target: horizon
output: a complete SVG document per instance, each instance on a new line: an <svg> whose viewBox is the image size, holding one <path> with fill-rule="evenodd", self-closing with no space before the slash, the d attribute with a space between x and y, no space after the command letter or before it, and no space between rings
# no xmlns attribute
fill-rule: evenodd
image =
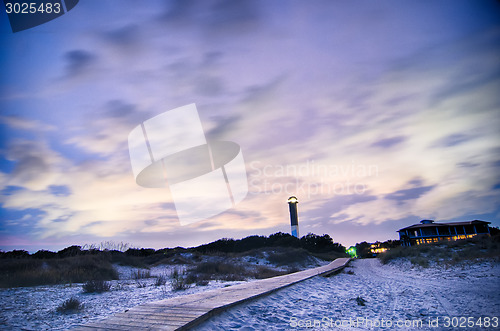
<svg viewBox="0 0 500 331"><path fill-rule="evenodd" d="M31 255L39 251L49 251L57 253L59 251L73 246L77 246L81 248L81 250L87 250L96 249L100 251L113 251L115 250L123 252L129 249L153 249L156 251L164 249L174 249L178 248L185 249L191 249L225 239L238 241L253 236L263 236L267 238L273 234L282 233L293 235L287 232L278 232L267 235L251 235L239 238L232 238L222 237L210 242L204 243L194 246L186 246L164 247L155 248L151 247L141 247L135 246L129 243L121 242L115 242L111 240L98 243L73 244L63 248L54 250L44 249L42 248L35 251L26 251ZM332 242L341 244L346 250L359 244L366 243L370 244L377 243L384 243L388 241L400 241L400 238L392 239L388 239L383 241L379 240L369 242L371 241L362 240L352 245L347 246L339 242L334 241L332 237ZM328 234L319 234L310 232L298 238L299 239L310 234L321 236ZM0 252L6 253L17 249L6 251L0 249ZM443 222L432 222L438 224ZM122 247L122 249L117 249L117 247ZM499 229L499 226L494 228ZM418 224L411 224L413 225L419 225ZM114 248L108 248L110 247L116 247Z"/></svg>
<svg viewBox="0 0 500 331"><path fill-rule="evenodd" d="M13 34L6 13L0 13L0 72L0 250L23 249L33 253L41 249L58 250L71 246L112 241L150 248L193 247L220 239L291 232L287 198L297 196L300 237L307 233L326 234L346 248L360 242L399 240L397 230L429 218L441 222L483 220L500 227L500 62L500 6L498 1L382 2L360 1L356 3L319 1L302 2L274 1L150 1L147 6L131 0L81 2L60 18ZM217 216L182 221L174 187L148 188L137 185L128 135L142 123L174 109L195 103L199 118L189 118L203 142L223 141L237 145L248 183L248 194L233 191L226 170L222 169L232 204L217 206ZM220 197L208 180L187 193L208 200ZM187 143L172 134L171 141Z"/></svg>

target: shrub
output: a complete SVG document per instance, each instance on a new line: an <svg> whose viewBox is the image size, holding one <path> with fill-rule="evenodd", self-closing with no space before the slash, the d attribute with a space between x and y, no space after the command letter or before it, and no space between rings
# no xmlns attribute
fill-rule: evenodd
<svg viewBox="0 0 500 331"><path fill-rule="evenodd" d="M186 280L187 279L181 276L182 277L174 278L171 281L171 286L173 291L177 291L189 289L190 285Z"/></svg>
<svg viewBox="0 0 500 331"><path fill-rule="evenodd" d="M58 282L60 277L58 273L46 267L41 260L23 259L9 259L0 261L0 268L2 271L0 274L0 287L34 286L44 284L54 284Z"/></svg>
<svg viewBox="0 0 500 331"><path fill-rule="evenodd" d="M277 270L264 266L257 266L257 267L253 275L256 279L262 279L269 278L282 275L289 273L289 271L283 271Z"/></svg>
<svg viewBox="0 0 500 331"><path fill-rule="evenodd" d="M167 257L163 258L159 261L156 263L161 264L168 264L170 265L175 264L180 265L189 264L193 263L193 260L185 257L179 254L174 254Z"/></svg>
<svg viewBox="0 0 500 331"><path fill-rule="evenodd" d="M295 266L292 266L287 269L287 273L293 273L301 271L301 269Z"/></svg>
<svg viewBox="0 0 500 331"><path fill-rule="evenodd" d="M269 254L267 258L269 262L279 266L295 264L302 264L300 265L306 264L311 255L304 249L300 248L289 248L284 250L274 251Z"/></svg>
<svg viewBox="0 0 500 331"><path fill-rule="evenodd" d="M192 271L196 273L208 274L217 275L226 275L233 274L244 273L245 268L242 266L237 264L225 262L213 262L207 261L209 262L205 262L197 264Z"/></svg>
<svg viewBox="0 0 500 331"><path fill-rule="evenodd" d="M430 244L407 247L399 247L393 248L384 253L380 254L378 257L384 264L396 258L406 258L413 264L427 267L431 261L442 263L459 263L463 261L474 260L480 258L489 258L498 259L500 255L500 250L497 242L498 238L486 236L476 236L476 237L464 240L450 241L441 241L436 243Z"/></svg>
<svg viewBox="0 0 500 331"><path fill-rule="evenodd" d="M301 247L311 252L326 252L335 251L345 257L345 247L338 243L334 243L331 237L327 233L321 236L310 233L299 239L292 236L290 234L278 232L267 237L254 235L241 239L223 238L211 243L195 247L194 250L204 253L213 252L236 253L250 251L254 249L259 249L265 247L275 247L279 246L284 247Z"/></svg>
<svg viewBox="0 0 500 331"><path fill-rule="evenodd" d="M220 261L221 262L210 261L199 263L193 268L189 270L189 275L188 279L193 280L203 279L206 280L215 279L228 280L226 281L244 280L246 276L252 276L252 273L246 270L242 265Z"/></svg>
<svg viewBox="0 0 500 331"><path fill-rule="evenodd" d="M145 282L136 281L136 284L137 288L143 288L147 287L147 283Z"/></svg>
<svg viewBox="0 0 500 331"><path fill-rule="evenodd" d="M86 244L81 248L84 250L88 250L109 251L113 251L124 252L130 248L131 248L131 244L123 242L123 241L118 243L113 241L105 241L98 244Z"/></svg>
<svg viewBox="0 0 500 331"><path fill-rule="evenodd" d="M61 257L70 257L79 255L82 253L81 246L74 245L69 247L68 247L61 250L57 252L57 255Z"/></svg>
<svg viewBox="0 0 500 331"><path fill-rule="evenodd" d="M48 259L53 258L57 256L57 253L46 250L40 250L31 256L34 258L43 259Z"/></svg>
<svg viewBox="0 0 500 331"><path fill-rule="evenodd" d="M123 266L130 266L138 268L144 268L147 266L146 265L141 257L128 255L122 252L115 251L111 251L110 254L112 263L116 263Z"/></svg>
<svg viewBox="0 0 500 331"><path fill-rule="evenodd" d="M154 254L157 252L153 249L149 248L144 248L138 249L134 248L130 248L125 251L126 256L127 255L133 256L146 257Z"/></svg>
<svg viewBox="0 0 500 331"><path fill-rule="evenodd" d="M171 286L173 291L185 290L189 288L190 287L190 283L188 283L187 278L184 271L180 272L177 268L172 272L171 279Z"/></svg>
<svg viewBox="0 0 500 331"><path fill-rule="evenodd" d="M62 282L82 283L91 280L107 280L118 279L118 274L111 264L108 258L103 255L89 255L85 256L76 256L71 258L60 260L50 260L49 265L56 270L60 272L61 276Z"/></svg>
<svg viewBox="0 0 500 331"><path fill-rule="evenodd" d="M60 313L73 313L82 310L84 306L77 298L72 297L72 298L65 300L62 304L57 307L56 311Z"/></svg>
<svg viewBox="0 0 500 331"><path fill-rule="evenodd" d="M201 285L208 284L211 279L218 279L218 277L210 276L212 275L200 274L196 274L191 271L186 274L185 279L186 283L191 284L196 283L194 284Z"/></svg>
<svg viewBox="0 0 500 331"><path fill-rule="evenodd" d="M338 258L342 258L347 257L349 256L345 253L340 253L337 251L330 251L326 252L315 252L311 253L311 255L322 260L328 261L332 261Z"/></svg>
<svg viewBox="0 0 500 331"><path fill-rule="evenodd" d="M164 274L160 274L162 275L157 276L155 283L155 286L161 286L166 284L167 280L167 276Z"/></svg>
<svg viewBox="0 0 500 331"><path fill-rule="evenodd" d="M142 270L138 269L132 272L134 273L132 275L133 279L140 279L151 278L151 274L150 270Z"/></svg>
<svg viewBox="0 0 500 331"><path fill-rule="evenodd" d="M1 252L1 257L4 258L13 258L17 259L28 258L30 255L28 251L24 250L12 250L14 251L5 252Z"/></svg>
<svg viewBox="0 0 500 331"><path fill-rule="evenodd" d="M196 285L199 286L207 286L209 284L209 280L201 279L197 281L196 280Z"/></svg>
<svg viewBox="0 0 500 331"><path fill-rule="evenodd" d="M359 296L355 299L355 300L358 305L361 306L366 306L366 302L368 302L363 298Z"/></svg>
<svg viewBox="0 0 500 331"><path fill-rule="evenodd" d="M88 281L82 286L84 293L100 293L108 291L111 289L111 285L109 282L101 280L90 280L92 281Z"/></svg>
<svg viewBox="0 0 500 331"><path fill-rule="evenodd" d="M82 283L89 280L105 280L118 279L118 274L109 261L105 256L85 255L80 255L64 258L42 259L35 258L17 259L4 259L0 260L0 269L3 271L0 274L0 287L15 287L26 286L51 285L65 283Z"/></svg>
<svg viewBox="0 0 500 331"><path fill-rule="evenodd" d="M421 257L414 257L410 259L410 262L415 265L418 265L424 268L425 268L429 267L429 263L427 258Z"/></svg>
<svg viewBox="0 0 500 331"><path fill-rule="evenodd" d="M174 268L171 274L172 279L173 278L177 278L179 275L179 270L176 268Z"/></svg>

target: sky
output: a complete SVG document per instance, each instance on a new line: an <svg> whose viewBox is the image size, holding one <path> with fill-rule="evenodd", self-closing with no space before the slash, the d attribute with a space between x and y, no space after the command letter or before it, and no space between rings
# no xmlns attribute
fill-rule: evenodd
<svg viewBox="0 0 500 331"><path fill-rule="evenodd" d="M438 222L483 220L500 227L500 2L492 0L390 1L181 0L177 1L85 0L63 16L28 30L13 33L3 8L0 18L0 250L58 250L71 245L82 245L109 241L127 243L135 247L190 247L220 239L291 231L287 198L297 196L300 234L327 234L342 245L398 239L397 230L430 218ZM195 102L207 141L232 141L240 146L248 181L248 195L233 207L213 217L181 226L169 188L144 188L135 182L128 147L128 134L142 122L168 111Z"/></svg>

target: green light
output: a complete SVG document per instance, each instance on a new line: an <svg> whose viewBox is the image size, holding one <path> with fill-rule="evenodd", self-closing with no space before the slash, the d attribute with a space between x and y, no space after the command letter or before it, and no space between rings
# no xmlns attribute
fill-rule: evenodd
<svg viewBox="0 0 500 331"><path fill-rule="evenodd" d="M356 248L354 246L352 246L350 247L345 251L353 258L356 258L357 256Z"/></svg>

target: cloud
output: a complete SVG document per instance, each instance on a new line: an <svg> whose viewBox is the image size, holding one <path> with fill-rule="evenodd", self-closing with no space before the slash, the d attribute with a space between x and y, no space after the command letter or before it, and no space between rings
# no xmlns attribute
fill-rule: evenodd
<svg viewBox="0 0 500 331"><path fill-rule="evenodd" d="M108 160L94 160L77 165L53 151L42 141L17 140L10 143L6 155L15 165L11 173L2 177L2 187L15 187L15 190L3 190L1 195L2 209L18 211L37 210L42 214L35 220L31 233L41 238L58 237L77 233L108 237L123 231L131 230L138 231L147 227L142 221L161 218L164 231L178 226L173 205L168 205L169 199L168 190L159 195L157 190L146 190L136 186L128 164L123 166L119 157ZM20 224L31 221L20 216L19 220ZM171 214L171 219L164 218Z"/></svg>
<svg viewBox="0 0 500 331"><path fill-rule="evenodd" d="M76 77L81 75L88 71L97 60L97 56L91 52L84 50L79 49L75 50L69 51L64 54L64 58L66 62L66 76L69 78Z"/></svg>
<svg viewBox="0 0 500 331"><path fill-rule="evenodd" d="M48 190L52 195L57 196L67 196L71 195L71 190L68 186L64 185L50 185L48 188Z"/></svg>
<svg viewBox="0 0 500 331"><path fill-rule="evenodd" d="M348 206L379 199L377 198L379 197L365 194L352 194L350 195L338 195L329 199L324 199L315 203L314 209L310 209L302 213L304 215L304 219L315 222L326 221L329 219L329 215L336 214L341 220L343 217L347 217L347 214L341 214L342 210L347 206Z"/></svg>
<svg viewBox="0 0 500 331"><path fill-rule="evenodd" d="M88 153L97 154L104 157L110 157L114 159L128 160L128 140L128 135L132 129L143 121L151 117L150 112L143 110L136 105L120 99L114 99L106 102L100 108L101 112L83 119L82 127L78 128L79 134L74 134L62 142L68 145L73 145ZM130 166L127 160L127 164L122 164L120 169L129 168Z"/></svg>
<svg viewBox="0 0 500 331"><path fill-rule="evenodd" d="M193 15L194 15L195 11L194 7L198 2L194 0L173 0L168 7L162 17L165 20L171 22L176 22L185 20Z"/></svg>
<svg viewBox="0 0 500 331"><path fill-rule="evenodd" d="M46 162L44 158L34 155L26 155L18 160L14 169L11 175L15 180L26 185L39 186L39 185L43 186L44 181L43 178L45 176L50 172L50 165Z"/></svg>
<svg viewBox="0 0 500 331"><path fill-rule="evenodd" d="M423 186L424 182L424 180L420 177L418 177L413 179L408 182L409 185L414 187Z"/></svg>
<svg viewBox="0 0 500 331"><path fill-rule="evenodd" d="M47 236L119 236L150 238L163 243L164 238L180 243L234 235L243 235L290 228L286 199L290 195L299 195L302 226L322 232L353 229L364 235L376 224L389 230L390 224L414 217L458 217L498 205L498 189L490 190L499 180L494 164L499 147L498 86L498 32L478 33L471 22L481 16L470 14L471 4L459 4L463 19L458 26L446 18L450 12L416 4L391 7L370 4L361 9L354 5L293 3L276 8L276 4L256 1L166 1L161 23L154 19L160 11L155 7L133 11L125 5L117 20L77 21L77 29L60 30L64 41L53 51L63 59L65 78L78 78L78 88L61 79L50 94L37 94L38 108L16 103L10 109L22 109L23 118L3 117L3 123L21 132L41 128L40 141L23 144L8 136L14 172L0 174L2 183L20 188L9 196L2 196L9 210L42 209L44 217L36 220L35 234ZM239 143L255 184L246 200L236 209L187 228L178 228L174 208L167 191L143 189L134 184L127 147L127 135L137 124L157 114L195 101L209 139L226 139ZM267 166L306 166L308 173L267 176L261 172ZM350 183L364 186L364 194L335 193L329 188ZM348 170L345 176L316 171L333 166ZM30 83L38 87L52 84L43 73ZM377 170L368 174L357 173L358 166ZM423 29L417 28L422 16L430 18ZM26 54L34 54L37 50L33 43ZM20 53L19 64L29 62ZM361 24L370 21L370 32ZM12 77L24 77L18 69ZM266 181L271 187L259 190ZM33 66L47 69L36 61ZM323 184L325 191L314 191ZM285 186L297 191L288 193Z"/></svg>
<svg viewBox="0 0 500 331"><path fill-rule="evenodd" d="M396 136L398 137L394 137L382 139L377 141L372 144L373 147L390 148L396 145L400 144L405 141L406 138L403 136Z"/></svg>
<svg viewBox="0 0 500 331"><path fill-rule="evenodd" d="M223 139L228 133L232 131L237 124L243 117L240 115L233 115L225 118L217 117L212 117L212 121L214 122L214 127L206 133L208 139L216 140L219 139Z"/></svg>
<svg viewBox="0 0 500 331"><path fill-rule="evenodd" d="M109 100L105 106L106 110L105 111L105 117L116 118L127 118L137 110L136 105L131 104L124 101L122 100L117 99L113 100Z"/></svg>
<svg viewBox="0 0 500 331"><path fill-rule="evenodd" d="M48 131L52 131L56 129L53 125L45 124L38 120L30 119L23 117L13 115L11 116L0 116L0 121L6 125L14 129L20 130L35 131L41 131L39 132Z"/></svg>
<svg viewBox="0 0 500 331"><path fill-rule="evenodd" d="M221 95L224 90L224 85L221 79L215 76L207 75L200 75L199 79L196 80L195 90L197 94L210 96L213 95Z"/></svg>
<svg viewBox="0 0 500 331"><path fill-rule="evenodd" d="M140 30L138 24L129 24L119 28L108 31L102 34L103 39L108 43L124 50L131 50L132 47L138 45L139 41Z"/></svg>
<svg viewBox="0 0 500 331"><path fill-rule="evenodd" d="M40 141L36 142L27 140L18 139L9 141L6 157L8 160L14 162L14 168L8 177L4 177L4 186L17 186L26 187L33 190L40 190L44 189L51 184L55 177L58 169L61 165L61 157L49 148L45 143Z"/></svg>
<svg viewBox="0 0 500 331"><path fill-rule="evenodd" d="M258 2L251 0L244 0L236 2L231 0L220 0L215 2L212 8L213 10L212 14L209 18L209 21L213 26L223 28L234 27L236 26L240 28L246 25L252 25L260 19Z"/></svg>
<svg viewBox="0 0 500 331"><path fill-rule="evenodd" d="M456 134L452 134L445 137L438 142L437 145L443 147L451 147L459 145L467 142L475 138L474 136L470 136L465 134L458 133Z"/></svg>
<svg viewBox="0 0 500 331"><path fill-rule="evenodd" d="M259 5L256 1L248 0L242 0L237 2L229 0L215 0L202 2L189 0L178 0L172 1L160 18L161 22L192 27L198 26L202 32L220 32L233 34L242 32L256 25L260 18Z"/></svg>
<svg viewBox="0 0 500 331"><path fill-rule="evenodd" d="M470 162L459 162L458 164L457 162L457 167L472 168L477 167L481 164Z"/></svg>
<svg viewBox="0 0 500 331"><path fill-rule="evenodd" d="M15 194L2 196L3 208L15 210L38 209L44 213L36 223L34 231L38 236L45 238L53 236L58 237L77 233L94 235L100 237L109 237L124 231L141 231L149 226L143 223L146 220L163 219L163 230L167 231L178 227L178 222L175 216L175 211L171 208L165 208L164 202L169 200L166 190L160 195L158 190L142 190L136 186L130 173L105 175L91 172L83 168L74 168L58 175L67 179L73 178L63 186L54 183L45 190L34 190L26 186ZM171 214L171 219L164 218Z"/></svg>
<svg viewBox="0 0 500 331"><path fill-rule="evenodd" d="M396 200L400 202L402 202L408 200L418 199L418 198L434 188L434 186L424 186L422 187L418 187L407 189L400 190L387 195L384 197L385 199Z"/></svg>

